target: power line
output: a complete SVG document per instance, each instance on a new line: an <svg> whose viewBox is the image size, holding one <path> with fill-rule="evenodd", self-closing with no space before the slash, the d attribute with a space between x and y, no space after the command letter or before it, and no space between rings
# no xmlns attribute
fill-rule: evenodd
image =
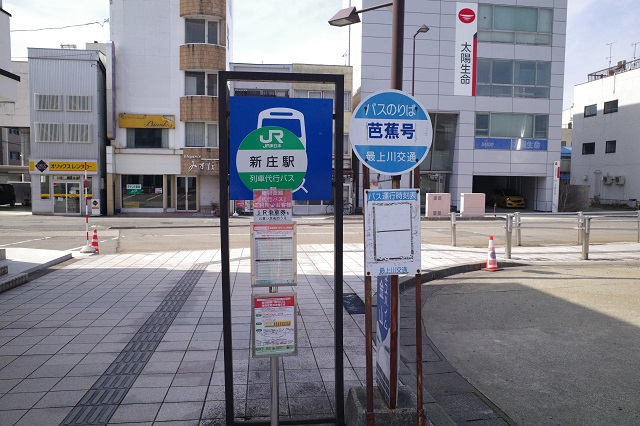
<svg viewBox="0 0 640 426"><path fill-rule="evenodd" d="M104 26L105 23L109 23L109 19L107 18L101 22L97 21L97 22L86 23L82 24L71 25L60 27L39 28L37 29L24 29L12 30L9 32L31 32L47 30L57 30L70 28L75 27L85 26L97 24Z"/></svg>

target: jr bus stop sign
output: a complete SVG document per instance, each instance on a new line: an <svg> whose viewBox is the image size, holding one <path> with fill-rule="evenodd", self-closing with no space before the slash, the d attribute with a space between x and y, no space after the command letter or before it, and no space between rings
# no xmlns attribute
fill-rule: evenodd
<svg viewBox="0 0 640 426"><path fill-rule="evenodd" d="M230 199L244 200L253 198L253 190L274 188L292 190L294 200L332 200L332 139L333 105L331 99L234 97L230 97Z"/></svg>
<svg viewBox="0 0 640 426"><path fill-rule="evenodd" d="M350 126L350 141L355 153L361 162L375 172L393 176L407 172L418 166L425 158L431 145L433 132L432 125L427 110L413 97L397 90L388 90L375 93L362 101L353 114Z"/></svg>

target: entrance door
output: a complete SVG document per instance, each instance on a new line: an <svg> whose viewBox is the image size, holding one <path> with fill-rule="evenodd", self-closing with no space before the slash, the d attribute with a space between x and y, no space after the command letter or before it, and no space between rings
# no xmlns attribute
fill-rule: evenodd
<svg viewBox="0 0 640 426"><path fill-rule="evenodd" d="M197 181L195 176L187 177L178 176L177 179L176 191L177 201L177 211L197 211Z"/></svg>
<svg viewBox="0 0 640 426"><path fill-rule="evenodd" d="M66 181L54 181L54 214L80 214L80 200L81 196L80 191L80 183L77 181L72 182Z"/></svg>

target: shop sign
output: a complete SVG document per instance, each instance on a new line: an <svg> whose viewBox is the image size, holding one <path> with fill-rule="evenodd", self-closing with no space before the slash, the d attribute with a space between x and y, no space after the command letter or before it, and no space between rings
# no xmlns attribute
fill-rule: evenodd
<svg viewBox="0 0 640 426"><path fill-rule="evenodd" d="M175 115L159 115L137 114L119 114L119 128L148 128L171 129L175 128Z"/></svg>
<svg viewBox="0 0 640 426"><path fill-rule="evenodd" d="M183 153L181 159L181 174L186 175L217 175L219 171L219 151L215 148L183 148Z"/></svg>
<svg viewBox="0 0 640 426"><path fill-rule="evenodd" d="M125 193L128 195L135 195L142 194L142 185L140 184L126 184Z"/></svg>
<svg viewBox="0 0 640 426"><path fill-rule="evenodd" d="M67 174L80 174L85 172L85 168L88 173L95 174L97 171L97 161L75 161L53 160L44 160L42 159L38 161L30 161L29 165L31 172L38 171L44 174L51 174L53 173L58 174L62 173Z"/></svg>
<svg viewBox="0 0 640 426"><path fill-rule="evenodd" d="M253 206L254 220L257 222L292 222L292 190L268 189L266 190L255 190ZM244 209L244 201L242 207Z"/></svg>
<svg viewBox="0 0 640 426"><path fill-rule="evenodd" d="M471 96L475 96L476 86L475 82L476 70L477 48L477 3L456 3L456 19L454 52L454 95Z"/></svg>

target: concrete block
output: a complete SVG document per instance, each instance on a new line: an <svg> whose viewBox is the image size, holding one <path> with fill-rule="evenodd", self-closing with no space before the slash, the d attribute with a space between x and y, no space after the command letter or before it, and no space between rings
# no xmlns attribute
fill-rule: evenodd
<svg viewBox="0 0 640 426"><path fill-rule="evenodd" d="M393 426L402 426L406 425L417 424L417 399L415 394L407 386L399 385L399 391L396 409L390 411L376 387L374 387L374 411L375 423L378 425ZM352 387L349 391L345 406L345 424L348 426L360 426L366 424L366 387Z"/></svg>

